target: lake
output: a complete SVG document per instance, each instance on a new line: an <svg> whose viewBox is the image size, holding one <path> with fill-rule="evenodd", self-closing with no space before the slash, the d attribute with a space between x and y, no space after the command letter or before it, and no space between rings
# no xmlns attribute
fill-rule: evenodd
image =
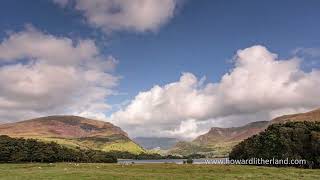
<svg viewBox="0 0 320 180"><path fill-rule="evenodd" d="M142 160L124 159L119 159L118 162L118 164L148 164L153 163L151 164L164 163L170 163L179 164L183 164L183 161L187 159L169 159L151 160ZM208 162L217 161L217 160L225 162L227 161L227 158L217 158L213 159L193 159L193 164L208 164Z"/></svg>

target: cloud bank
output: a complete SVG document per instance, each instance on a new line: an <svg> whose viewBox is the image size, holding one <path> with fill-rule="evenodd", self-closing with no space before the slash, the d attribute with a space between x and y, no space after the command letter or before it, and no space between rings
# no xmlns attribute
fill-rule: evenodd
<svg viewBox="0 0 320 180"><path fill-rule="evenodd" d="M105 32L120 30L124 30L140 32L153 31L157 31L160 27L168 22L174 15L179 0L53 0L54 2L62 7L70 6L78 11L82 12L88 24L94 27L102 29Z"/></svg>
<svg viewBox="0 0 320 180"><path fill-rule="evenodd" d="M1 41L0 46L0 117L2 122L40 116L50 114L70 114L99 117L100 118L104 117L104 112L110 108L105 101L107 97L113 92L113 88L117 85L119 78L111 73L118 62L112 57L106 57L100 54L93 40L82 40L74 41L68 38L63 37L59 37L44 33L29 25L24 31L9 34L7 38Z"/></svg>
<svg viewBox="0 0 320 180"><path fill-rule="evenodd" d="M127 107L111 115L110 120L123 127L130 132L134 136L139 135L172 136L193 137L204 132L214 125L219 126L230 126L230 124L242 124L250 121L267 120L281 114L307 110L320 106L320 102L318 98L320 95L320 72L317 68L309 72L304 72L300 67L300 61L297 57L286 60L279 59L277 55L268 51L265 47L258 45L237 51L235 58L235 66L230 72L224 75L218 83L204 83L203 80L198 80L196 76L191 73L183 73L179 81L162 86L156 85L148 91L139 93L131 102Z"/></svg>

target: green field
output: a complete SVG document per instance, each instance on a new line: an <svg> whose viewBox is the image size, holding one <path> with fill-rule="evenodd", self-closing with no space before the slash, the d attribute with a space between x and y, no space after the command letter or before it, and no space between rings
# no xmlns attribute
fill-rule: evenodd
<svg viewBox="0 0 320 180"><path fill-rule="evenodd" d="M65 163L43 164L35 163L33 164L0 164L0 179L8 179L12 180L17 179L21 179L25 180L32 179L107 179L267 179L271 178L280 179L320 179L320 170L316 170L292 168L275 168L267 167L245 166L217 165L187 165L165 164L141 164L129 165L107 164L85 164Z"/></svg>

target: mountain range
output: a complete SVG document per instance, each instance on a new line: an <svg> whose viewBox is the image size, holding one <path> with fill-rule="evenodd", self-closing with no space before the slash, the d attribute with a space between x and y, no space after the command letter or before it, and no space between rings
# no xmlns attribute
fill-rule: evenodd
<svg viewBox="0 0 320 180"><path fill-rule="evenodd" d="M259 121L250 123L240 127L223 128L217 127L213 127L206 133L197 137L191 142L184 142L186 141L179 142L172 148L170 149L169 153L174 154L178 154L185 155L195 153L201 153L210 156L218 157L223 156L227 156L228 154L234 146L243 140L248 138L265 130L270 124L277 123L283 123L293 121L320 121L320 108L309 112L289 115L280 116L270 121Z"/></svg>
<svg viewBox="0 0 320 180"><path fill-rule="evenodd" d="M203 154L214 157L227 156L234 146L243 140L251 136L259 133L265 130L270 124L277 123L284 123L290 121L320 121L320 108L316 110L304 113L280 116L270 121L262 121L252 122L243 126L226 128L217 127L213 127L206 133L197 137L192 142L181 141L175 138L159 137L138 137L131 140L126 133L120 128L108 122L94 120L76 116L52 116L44 117L0 125L0 135L7 135L13 137L39 139L37 140L48 142L53 141L65 146L72 148L76 148L93 149L105 151L127 151L136 154L147 152L145 149L159 149L168 154L183 155L187 155L197 153Z"/></svg>
<svg viewBox="0 0 320 180"><path fill-rule="evenodd" d="M43 141L52 141L71 148L78 148L93 149L105 151L117 150L118 151L126 151L137 154L145 151L144 149L129 138L126 132L125 132L120 128L108 122L100 121L74 116L48 116L19 122L0 125L0 134L12 137L31 138Z"/></svg>

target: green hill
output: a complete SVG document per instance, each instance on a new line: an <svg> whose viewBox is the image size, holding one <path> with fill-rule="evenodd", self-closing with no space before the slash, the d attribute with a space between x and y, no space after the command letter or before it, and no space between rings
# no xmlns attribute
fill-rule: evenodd
<svg viewBox="0 0 320 180"><path fill-rule="evenodd" d="M119 151L127 151L134 154L139 154L146 151L144 149L131 140L125 132L118 127L108 122L100 121L74 116L48 116L19 122L0 125L0 135L7 135L11 137L21 137L26 139L31 138L47 142L52 141L70 148L93 149L95 150L108 151L114 150Z"/></svg>

